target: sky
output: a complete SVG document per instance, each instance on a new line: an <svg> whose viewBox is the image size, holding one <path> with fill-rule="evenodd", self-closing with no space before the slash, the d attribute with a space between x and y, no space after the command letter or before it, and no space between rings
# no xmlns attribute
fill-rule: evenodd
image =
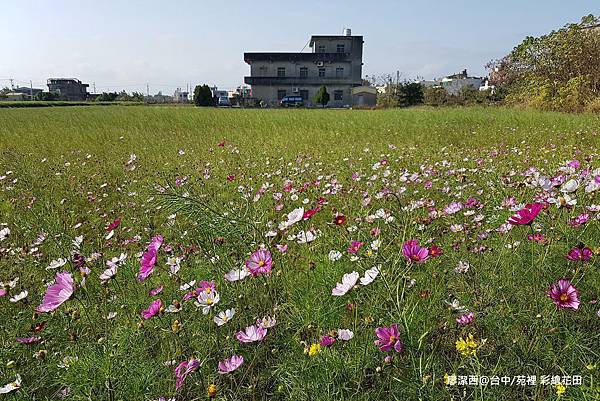
<svg viewBox="0 0 600 401"><path fill-rule="evenodd" d="M147 84L151 93L171 94L178 87L207 83L223 89L233 89L243 83L243 77L249 74L249 66L243 62L243 53L253 51L308 51L307 42L312 34L342 34L343 28L352 28L352 34L364 36L363 75L378 76L400 72L401 79L441 77L467 69L470 75L486 76L485 64L490 60L504 56L528 35L538 36L559 28L588 14L600 15L600 0L504 0L500 1L440 0L383 0L377 1L339 0L253 0L168 0L20 0L5 1L0 10L0 87L10 86L9 78L15 79L15 85L28 86L31 79L33 86L47 90L46 79L50 77L75 77L96 87L96 92L121 90L146 92Z"/></svg>

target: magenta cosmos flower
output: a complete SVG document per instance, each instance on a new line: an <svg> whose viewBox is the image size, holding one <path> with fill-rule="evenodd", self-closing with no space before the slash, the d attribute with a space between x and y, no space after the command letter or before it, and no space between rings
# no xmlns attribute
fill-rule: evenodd
<svg viewBox="0 0 600 401"><path fill-rule="evenodd" d="M158 255L158 251L161 246L163 242L163 237L160 235L156 235L158 236L153 237L151 242L148 247L147 251L142 255L140 262L140 268L139 273L137 279L141 282L145 280L153 271L157 260Z"/></svg>
<svg viewBox="0 0 600 401"><path fill-rule="evenodd" d="M512 216L508 219L508 223L515 225L530 225L540 212L543 209L544 205L540 203L531 203L533 204L528 204L522 209L518 211Z"/></svg>
<svg viewBox="0 0 600 401"><path fill-rule="evenodd" d="M396 352L401 352L403 349L403 345L400 339L400 333L397 324L394 324L389 327L379 327L374 331L378 338L374 343L381 351L388 352L393 348Z"/></svg>
<svg viewBox="0 0 600 401"><path fill-rule="evenodd" d="M240 342L245 343L249 343L263 340L267 333L267 329L264 328L257 325L252 325L247 327L244 331L239 331L236 333L236 337Z"/></svg>
<svg viewBox="0 0 600 401"><path fill-rule="evenodd" d="M426 261L429 257L429 251L427 248L423 248L419 246L419 242L416 240L409 240L403 244L402 250L403 254L408 260L410 262L422 263Z"/></svg>
<svg viewBox="0 0 600 401"><path fill-rule="evenodd" d="M272 259L271 255L269 251L264 249L259 249L251 255L249 259L245 263L246 267L254 277L263 274L270 274L272 267Z"/></svg>
<svg viewBox="0 0 600 401"><path fill-rule="evenodd" d="M333 337L328 335L326 335L322 337L319 344L323 347L329 347L333 345L336 341L337 340Z"/></svg>
<svg viewBox="0 0 600 401"><path fill-rule="evenodd" d="M456 319L457 324L460 326L466 326L473 322L475 317L473 312L470 312L462 315Z"/></svg>
<svg viewBox="0 0 600 401"><path fill-rule="evenodd" d="M56 274L55 283L48 287L41 303L35 310L40 313L53 311L66 301L72 296L74 289L73 279L70 273L66 272L61 272Z"/></svg>
<svg viewBox="0 0 600 401"><path fill-rule="evenodd" d="M182 386L184 381L189 374L197 369L200 365L200 361L196 359L190 359L189 361L185 361L180 363L175 369L176 381L176 390L178 391Z"/></svg>
<svg viewBox="0 0 600 401"><path fill-rule="evenodd" d="M162 302L160 298L151 303L148 307L148 308L143 311L142 312L142 317L146 320L158 314L161 310L162 306Z"/></svg>
<svg viewBox="0 0 600 401"><path fill-rule="evenodd" d="M244 360L243 356L239 355L235 355L230 358L223 361L219 362L218 367L219 371L217 372L220 374L226 374L234 371L240 367L243 364Z"/></svg>
<svg viewBox="0 0 600 401"><path fill-rule="evenodd" d="M566 258L572 261L580 261L584 262L590 260L593 254L593 253L591 249L587 247L579 246L580 247L575 247L570 250L566 256Z"/></svg>
<svg viewBox="0 0 600 401"><path fill-rule="evenodd" d="M577 310L579 306L580 302L579 298L578 291L571 283L568 279L561 279L557 282L552 285L547 293L548 295L553 301L559 310L565 308Z"/></svg>

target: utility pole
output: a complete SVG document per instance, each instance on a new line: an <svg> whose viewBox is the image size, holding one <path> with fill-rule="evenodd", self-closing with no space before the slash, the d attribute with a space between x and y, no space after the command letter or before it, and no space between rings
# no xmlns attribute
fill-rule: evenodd
<svg viewBox="0 0 600 401"><path fill-rule="evenodd" d="M30 79L30 100L33 101L33 89L32 82Z"/></svg>
<svg viewBox="0 0 600 401"><path fill-rule="evenodd" d="M11 86L11 91L14 90L14 86L13 81L15 80L11 78L10 80L9 78Z"/></svg>
<svg viewBox="0 0 600 401"><path fill-rule="evenodd" d="M147 96L149 97L150 96L149 93L149 85L147 82Z"/></svg>
<svg viewBox="0 0 600 401"><path fill-rule="evenodd" d="M96 86L94 81L93 86L93 93L96 94Z"/></svg>

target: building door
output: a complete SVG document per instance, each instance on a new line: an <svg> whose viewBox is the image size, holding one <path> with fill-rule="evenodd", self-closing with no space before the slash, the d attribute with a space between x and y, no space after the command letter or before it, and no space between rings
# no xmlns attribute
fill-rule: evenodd
<svg viewBox="0 0 600 401"><path fill-rule="evenodd" d="M358 95L358 105L360 106L364 105L364 96L362 95Z"/></svg>

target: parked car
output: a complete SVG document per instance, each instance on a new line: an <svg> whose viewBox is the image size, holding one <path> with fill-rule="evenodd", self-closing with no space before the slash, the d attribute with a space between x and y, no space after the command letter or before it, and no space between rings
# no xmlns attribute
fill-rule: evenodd
<svg viewBox="0 0 600 401"><path fill-rule="evenodd" d="M280 102L281 107L291 107L289 106L297 107L301 107L305 104L301 96L284 96Z"/></svg>
<svg viewBox="0 0 600 401"><path fill-rule="evenodd" d="M231 104L228 97L223 96L218 98L218 102L217 103L219 107L231 107Z"/></svg>

